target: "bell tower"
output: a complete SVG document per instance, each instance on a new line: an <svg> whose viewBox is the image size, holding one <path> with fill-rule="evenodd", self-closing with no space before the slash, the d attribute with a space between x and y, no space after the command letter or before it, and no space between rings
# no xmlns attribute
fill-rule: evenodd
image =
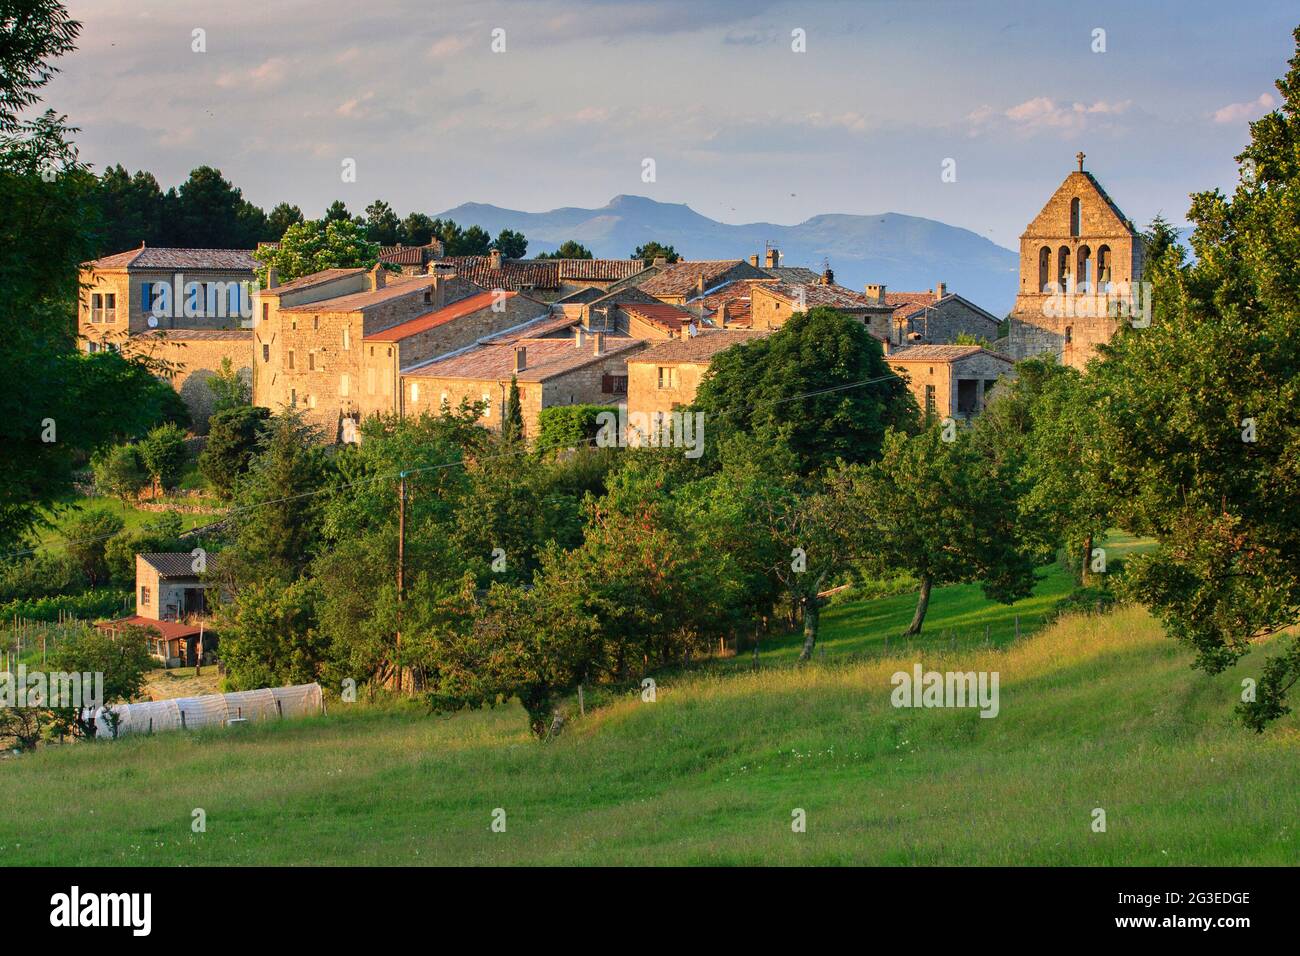
<svg viewBox="0 0 1300 956"><path fill-rule="evenodd" d="M1021 236L1018 292L1009 327L1008 349L1015 360L1053 352L1061 363L1082 368L1095 352L1096 346L1111 340L1121 320L1113 314L1111 303L1122 300L1127 303L1142 277L1143 239L1090 172L1084 171L1085 152L1076 153L1077 170L1072 170Z"/></svg>

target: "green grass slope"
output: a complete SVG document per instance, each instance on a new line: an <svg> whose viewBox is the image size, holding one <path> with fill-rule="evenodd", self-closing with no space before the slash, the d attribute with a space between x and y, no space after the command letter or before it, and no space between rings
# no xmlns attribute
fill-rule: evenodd
<svg viewBox="0 0 1300 956"><path fill-rule="evenodd" d="M336 705L328 717L193 734L182 733L61 748L0 762L0 859L9 864L806 864L1293 864L1300 856L1300 721L1293 715L1258 737L1230 719L1243 674L1255 672L1258 659L1213 679L1188 669L1188 659L1139 608L1109 615L1067 618L1009 647L892 648L888 660L828 656L809 665L696 673L660 685L656 702L618 699L544 745L530 740L518 707L446 717ZM984 720L974 710L894 709L889 676L919 659L927 669L996 670L1001 674L1001 714ZM791 832L793 809L806 810L807 832ZM206 833L191 832L193 809L206 811ZM1106 810L1107 832L1092 832L1093 809ZM490 828L495 808L505 810L505 833Z"/></svg>

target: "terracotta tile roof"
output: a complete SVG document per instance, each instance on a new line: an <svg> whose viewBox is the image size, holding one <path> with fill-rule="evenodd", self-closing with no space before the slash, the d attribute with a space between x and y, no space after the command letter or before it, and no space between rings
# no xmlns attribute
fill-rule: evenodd
<svg viewBox="0 0 1300 956"><path fill-rule="evenodd" d="M251 273L259 266L251 250L176 248L142 246L137 249L103 257L88 263L88 267L101 270L120 269L157 269L201 271L246 271Z"/></svg>
<svg viewBox="0 0 1300 956"><path fill-rule="evenodd" d="M703 278L705 290L712 288L723 274L740 265L749 265L743 260L700 260L702 261L680 262L668 267L663 271L647 280L638 287L645 292L655 296L670 295L689 295L698 289L700 279Z"/></svg>
<svg viewBox="0 0 1300 956"><path fill-rule="evenodd" d="M916 292L885 292L885 304L893 309L896 318L908 317L928 306L933 306L936 301L934 293L930 291Z"/></svg>
<svg viewBox="0 0 1300 956"><path fill-rule="evenodd" d="M173 329L153 329L138 334L133 338L155 338L167 341L250 341L254 334L252 329L194 329L177 328Z"/></svg>
<svg viewBox="0 0 1300 956"><path fill-rule="evenodd" d="M638 259L621 260L617 259L559 259L554 261L559 263L559 275L562 280L623 280L644 271L646 267L644 260Z"/></svg>
<svg viewBox="0 0 1300 956"><path fill-rule="evenodd" d="M876 300L842 286L817 283L796 283L779 282L760 287L755 286L751 294L761 294L770 293L792 304L801 302L800 292L805 307L810 308L825 306L835 308L889 310L887 305L882 305Z"/></svg>
<svg viewBox="0 0 1300 956"><path fill-rule="evenodd" d="M421 294L433 283L434 278L426 275L405 276L390 273L385 276L385 287L375 290L366 290L304 304L281 308L281 312L289 313L360 312L405 296Z"/></svg>
<svg viewBox="0 0 1300 956"><path fill-rule="evenodd" d="M383 330L364 336L364 342L399 342L411 336L448 323L455 320L492 307L497 298L498 292L479 292L439 309L431 311ZM502 291L501 296L506 300L515 297L519 293Z"/></svg>
<svg viewBox="0 0 1300 956"><path fill-rule="evenodd" d="M939 345L929 344L904 347L900 347L886 356L886 362L893 363L928 362L937 363L947 363L968 357L983 352L1013 365L1008 357L976 345Z"/></svg>
<svg viewBox="0 0 1300 956"><path fill-rule="evenodd" d="M286 292L298 291L341 278L352 275L364 274L367 270L360 268L333 268L306 275L270 288L263 288L260 293L279 296Z"/></svg>
<svg viewBox="0 0 1300 956"><path fill-rule="evenodd" d="M627 338L606 338L606 347L602 355L594 355L594 336L586 336L580 348L572 338L540 338L522 339L510 344L481 344L459 353L423 365L402 374L424 378L435 378L507 381L514 375L520 382L541 382L623 353L630 354L644 345L644 340ZM526 348L526 367L522 372L514 373L515 349L520 346Z"/></svg>
<svg viewBox="0 0 1300 956"><path fill-rule="evenodd" d="M512 343L525 338L535 338L550 337L552 333L571 328L579 323L578 319L561 315L557 316L548 314L531 321L517 329L503 332L480 339L481 344L499 344Z"/></svg>
<svg viewBox="0 0 1300 956"><path fill-rule="evenodd" d="M425 246L406 246L400 245L380 247L379 261L390 264L401 265L424 265L434 259L440 259L443 247L441 242L435 240Z"/></svg>
<svg viewBox="0 0 1300 956"><path fill-rule="evenodd" d="M688 300L689 304L703 307L705 317L712 317L716 319L723 304L727 304L727 325L747 324L752 320L751 311L752 286L757 285L771 286L777 281L773 279L740 279L726 284L711 293Z"/></svg>
<svg viewBox="0 0 1300 956"><path fill-rule="evenodd" d="M502 259L501 269L492 269L490 257L485 256L452 256L438 260L440 267L454 269L457 274L486 289L526 290L530 288L551 290L560 288L560 260L548 260Z"/></svg>
<svg viewBox="0 0 1300 956"><path fill-rule="evenodd" d="M202 632L200 626L178 622L153 620L136 614L126 617L110 621L98 622L95 627L106 630L112 630L128 626L136 626L156 630L161 637L169 640L197 636Z"/></svg>
<svg viewBox="0 0 1300 956"><path fill-rule="evenodd" d="M663 365L679 363L698 364L708 364L715 354L733 346L753 341L771 334L767 331L717 330L705 330L693 337L689 336L657 344L632 358L628 362L643 362Z"/></svg>
<svg viewBox="0 0 1300 956"><path fill-rule="evenodd" d="M679 332L696 317L689 312L669 304L660 303L623 302L618 304L618 308L647 322L669 331Z"/></svg>
<svg viewBox="0 0 1300 956"><path fill-rule="evenodd" d="M766 267L758 267L774 278L784 281L799 283L811 283L819 281L820 274L806 267L790 267L786 266Z"/></svg>

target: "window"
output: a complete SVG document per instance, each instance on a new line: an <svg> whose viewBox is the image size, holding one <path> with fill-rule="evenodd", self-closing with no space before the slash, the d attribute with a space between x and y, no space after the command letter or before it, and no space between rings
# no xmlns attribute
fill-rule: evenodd
<svg viewBox="0 0 1300 956"><path fill-rule="evenodd" d="M483 393L482 397L482 401L484 405L483 418L487 419L491 417L491 397L490 393Z"/></svg>
<svg viewBox="0 0 1300 956"><path fill-rule="evenodd" d="M1070 210L1070 236L1075 237L1080 236L1081 203L1080 199L1076 197L1071 201Z"/></svg>
<svg viewBox="0 0 1300 956"><path fill-rule="evenodd" d="M269 317L269 304L264 302L262 305L262 321L267 321Z"/></svg>
<svg viewBox="0 0 1300 956"><path fill-rule="evenodd" d="M296 316L291 316L291 330L297 330L297 321Z"/></svg>
<svg viewBox="0 0 1300 956"><path fill-rule="evenodd" d="M313 330L319 330L319 316L313 316L312 323L313 321Z"/></svg>
<svg viewBox="0 0 1300 956"><path fill-rule="evenodd" d="M419 383L412 382L410 390L411 402L419 402Z"/></svg>
<svg viewBox="0 0 1300 956"><path fill-rule="evenodd" d="M676 367L658 367L658 388L662 389L673 388L677 387L678 382L677 371Z"/></svg>
<svg viewBox="0 0 1300 956"><path fill-rule="evenodd" d="M141 285L141 311L147 314L152 310L152 284L144 281Z"/></svg>
<svg viewBox="0 0 1300 956"><path fill-rule="evenodd" d="M288 369L293 370L295 367L295 354L294 350L289 350L287 353L287 365Z"/></svg>
<svg viewBox="0 0 1300 956"><path fill-rule="evenodd" d="M1072 344L1072 326L1067 326L1064 331L1064 341L1067 346Z"/></svg>
<svg viewBox="0 0 1300 956"><path fill-rule="evenodd" d="M140 602L141 606L148 607L151 601L151 591L149 586L142 585L140 588Z"/></svg>
<svg viewBox="0 0 1300 956"><path fill-rule="evenodd" d="M936 407L935 386L928 383L925 387L925 410L927 416L933 416L936 411Z"/></svg>
<svg viewBox="0 0 1300 956"><path fill-rule="evenodd" d="M262 344L262 354L264 363L269 361L269 344Z"/></svg>
<svg viewBox="0 0 1300 956"><path fill-rule="evenodd" d="M342 333L342 347L344 351L350 350L350 335L349 328L345 326Z"/></svg>
<svg viewBox="0 0 1300 956"><path fill-rule="evenodd" d="M343 374L340 378L340 396L345 397L349 396L350 384L349 375Z"/></svg>
<svg viewBox="0 0 1300 956"><path fill-rule="evenodd" d="M291 388L290 393L290 406L296 406L296 389Z"/></svg>
<svg viewBox="0 0 1300 956"><path fill-rule="evenodd" d="M1039 258L1039 280L1038 285L1039 291L1044 293L1048 292L1048 287L1050 283L1050 265L1051 253L1049 247L1045 246L1040 249Z"/></svg>
<svg viewBox="0 0 1300 956"><path fill-rule="evenodd" d="M313 409L316 408L316 398L314 394L309 394L307 397L307 403L308 407Z"/></svg>
<svg viewBox="0 0 1300 956"><path fill-rule="evenodd" d="M609 394L627 394L628 378L626 375L621 376L607 374L602 376L602 393Z"/></svg>
<svg viewBox="0 0 1300 956"><path fill-rule="evenodd" d="M308 357L308 370L313 372L316 368L316 354L314 350L310 350Z"/></svg>
<svg viewBox="0 0 1300 956"><path fill-rule="evenodd" d="M96 293L91 295L91 319L92 323L98 323L103 321L103 294Z"/></svg>

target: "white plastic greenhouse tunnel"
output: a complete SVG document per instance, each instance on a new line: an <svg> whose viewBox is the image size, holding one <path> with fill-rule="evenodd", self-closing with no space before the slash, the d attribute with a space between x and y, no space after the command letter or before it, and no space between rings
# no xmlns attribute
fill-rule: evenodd
<svg viewBox="0 0 1300 956"><path fill-rule="evenodd" d="M96 718L96 736L109 739L134 734L147 734L171 730L190 730L237 725L258 720L295 718L324 713L323 693L319 683L183 698L116 705L101 709ZM109 711L116 716L116 734L108 715Z"/></svg>

